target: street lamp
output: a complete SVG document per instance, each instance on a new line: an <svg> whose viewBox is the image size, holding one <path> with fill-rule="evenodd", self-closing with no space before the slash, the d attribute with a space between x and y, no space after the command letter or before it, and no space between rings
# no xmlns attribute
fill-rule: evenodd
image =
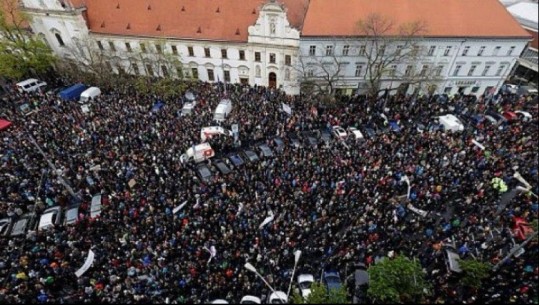
<svg viewBox="0 0 539 305"><path fill-rule="evenodd" d="M296 250L294 253L295 260L291 278L290 281L287 293L287 297L288 299L290 294L292 283L294 278L294 274L297 266L297 264L301 256L301 250Z"/></svg>
<svg viewBox="0 0 539 305"><path fill-rule="evenodd" d="M244 267L248 270L254 273L269 287L272 292L275 292L275 289L266 281L262 275L260 275L254 266L248 262L246 263L245 263Z"/></svg>

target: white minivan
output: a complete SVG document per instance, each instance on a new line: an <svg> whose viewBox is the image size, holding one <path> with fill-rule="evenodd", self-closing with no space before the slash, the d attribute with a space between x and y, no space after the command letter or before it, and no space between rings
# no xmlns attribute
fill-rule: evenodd
<svg viewBox="0 0 539 305"><path fill-rule="evenodd" d="M36 91L46 86L47 84L46 82L31 78L24 81L22 81L16 84L17 89L22 93L25 92L27 93Z"/></svg>
<svg viewBox="0 0 539 305"><path fill-rule="evenodd" d="M221 122L225 120L228 115L232 110L232 101L228 99L224 99L219 102L219 103L215 110L214 115L214 121Z"/></svg>
<svg viewBox="0 0 539 305"><path fill-rule="evenodd" d="M79 101L80 104L82 104L86 103L91 100L94 101L97 96L101 95L101 90L97 87L90 87L81 93Z"/></svg>

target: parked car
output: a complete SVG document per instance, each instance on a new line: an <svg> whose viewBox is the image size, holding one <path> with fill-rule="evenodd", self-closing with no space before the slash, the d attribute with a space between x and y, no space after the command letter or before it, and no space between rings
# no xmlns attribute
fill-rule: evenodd
<svg viewBox="0 0 539 305"><path fill-rule="evenodd" d="M39 223L38 226L38 230L45 230L52 227L60 225L61 223L62 208L59 206L52 206L54 207L47 208L40 217Z"/></svg>
<svg viewBox="0 0 539 305"><path fill-rule="evenodd" d="M320 137L321 141L325 143L327 145L329 145L331 141L331 137L332 137L330 132L326 130L322 130L320 133Z"/></svg>
<svg viewBox="0 0 539 305"><path fill-rule="evenodd" d="M13 223L12 218L8 217L6 218L0 219L0 237L4 237L9 235Z"/></svg>
<svg viewBox="0 0 539 305"><path fill-rule="evenodd" d="M233 165L234 167L238 167L244 164L245 163L243 159L241 158L239 154L232 154L228 156L228 158Z"/></svg>
<svg viewBox="0 0 539 305"><path fill-rule="evenodd" d="M196 169L198 177L204 182L208 182L210 181L212 177L212 173L211 171L206 164L199 164Z"/></svg>
<svg viewBox="0 0 539 305"><path fill-rule="evenodd" d="M522 218L520 217L515 217L514 216L513 221L512 233L515 238L521 241L523 241L527 239L534 231L531 225Z"/></svg>
<svg viewBox="0 0 539 305"><path fill-rule="evenodd" d="M274 156L273 152L269 147L267 144L259 144L258 147L261 153L261 156L266 157L272 157Z"/></svg>
<svg viewBox="0 0 539 305"><path fill-rule="evenodd" d="M490 116L496 120L496 125L501 125L507 122L507 119L501 114L495 111L491 110L488 110L484 113L489 116Z"/></svg>
<svg viewBox="0 0 539 305"><path fill-rule="evenodd" d="M12 227L11 236L20 236L25 234L29 231L31 230L35 230L35 220L36 214L34 213L25 213L27 214L23 214L17 221L16 220Z"/></svg>
<svg viewBox="0 0 539 305"><path fill-rule="evenodd" d="M515 113L519 118L520 120L525 121L530 121L532 119L532 115L529 112L517 110Z"/></svg>
<svg viewBox="0 0 539 305"><path fill-rule="evenodd" d="M300 274L297 279L298 284L300 291L301 295L305 300L311 293L311 287L314 282L314 276L311 274Z"/></svg>
<svg viewBox="0 0 539 305"><path fill-rule="evenodd" d="M300 140L298 136L294 133L289 133L288 136L289 144L294 148L300 148L302 145Z"/></svg>
<svg viewBox="0 0 539 305"><path fill-rule="evenodd" d="M39 90L43 90L47 85L47 83L33 78L31 78L24 81L22 81L16 84L18 91L22 93L25 92L25 93L34 92Z"/></svg>
<svg viewBox="0 0 539 305"><path fill-rule="evenodd" d="M248 161L250 162L254 162L259 160L259 158L257 154L254 151L250 150L244 150L243 153Z"/></svg>
<svg viewBox="0 0 539 305"><path fill-rule="evenodd" d="M93 218L98 216L101 214L102 202L102 195L98 194L92 197L91 205L90 210L90 217Z"/></svg>
<svg viewBox="0 0 539 305"><path fill-rule="evenodd" d="M391 131L396 132L400 132L401 128L398 124L397 121L392 120L388 122L389 126L389 127Z"/></svg>
<svg viewBox="0 0 539 305"><path fill-rule="evenodd" d="M337 125L332 127L332 132L336 139L338 139L342 140L346 138L348 136L346 130L340 126Z"/></svg>
<svg viewBox="0 0 539 305"><path fill-rule="evenodd" d="M348 136L352 136L353 138L357 140L364 139L364 137L360 130L354 127L349 127L347 128L348 134Z"/></svg>
<svg viewBox="0 0 539 305"><path fill-rule="evenodd" d="M75 205L73 206L67 207L64 212L64 218L63 225L69 225L75 223L79 220L79 205Z"/></svg>
<svg viewBox="0 0 539 305"><path fill-rule="evenodd" d="M217 169L221 174L225 175L230 173L231 171L231 170L226 164L224 161L217 159L212 163Z"/></svg>
<svg viewBox="0 0 539 305"><path fill-rule="evenodd" d="M271 293L269 297L269 304L287 304L288 302L288 298L285 292L281 291L275 291Z"/></svg>
<svg viewBox="0 0 539 305"><path fill-rule="evenodd" d="M322 277L323 284L325 285L328 292L329 293L333 290L337 290L341 288L342 284L340 276L338 272L336 271L324 271Z"/></svg>
<svg viewBox="0 0 539 305"><path fill-rule="evenodd" d="M255 296L250 295L246 295L240 300L240 304L261 304L261 299Z"/></svg>
<svg viewBox="0 0 539 305"><path fill-rule="evenodd" d="M304 137L304 141L306 145L312 147L312 148L317 147L318 143L317 137L316 136L313 132L307 131L302 133L303 137Z"/></svg>
<svg viewBox="0 0 539 305"><path fill-rule="evenodd" d="M356 265L356 269L354 272L354 283L353 304L362 304L366 303L367 293L369 282L369 276L366 267L364 263L360 263Z"/></svg>
<svg viewBox="0 0 539 305"><path fill-rule="evenodd" d="M516 94L518 89L518 86L514 84L504 84L500 89L501 92L506 93L512 94Z"/></svg>
<svg viewBox="0 0 539 305"><path fill-rule="evenodd" d="M454 248L450 247L445 248L445 254L444 256L447 268L449 272L461 273L463 271L462 270L459 263L460 257L459 255Z"/></svg>
<svg viewBox="0 0 539 305"><path fill-rule="evenodd" d="M282 152L284 149L284 145L283 139L277 136L273 138L273 141L275 145L275 150L279 152Z"/></svg>

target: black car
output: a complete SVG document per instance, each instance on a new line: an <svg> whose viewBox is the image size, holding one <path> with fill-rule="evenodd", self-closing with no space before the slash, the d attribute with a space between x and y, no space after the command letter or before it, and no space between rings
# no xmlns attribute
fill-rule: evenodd
<svg viewBox="0 0 539 305"><path fill-rule="evenodd" d="M201 165L198 165L196 170L197 172L198 177L203 181L205 182L209 182L211 180L212 176L211 170L209 169L207 165L203 164L199 164Z"/></svg>
<svg viewBox="0 0 539 305"><path fill-rule="evenodd" d="M318 143L318 141L315 133L311 132L303 132L303 134L304 140L306 145L312 147L317 147Z"/></svg>
<svg viewBox="0 0 539 305"><path fill-rule="evenodd" d="M228 156L228 158L233 165L234 167L238 167L244 164L245 163L243 159L241 158L239 154L232 154Z"/></svg>
<svg viewBox="0 0 539 305"><path fill-rule="evenodd" d="M302 146L300 141L298 137L295 133L289 133L288 136L289 144L294 148L300 148Z"/></svg>
<svg viewBox="0 0 539 305"><path fill-rule="evenodd" d="M230 167L228 166L227 165L224 161L220 160L215 160L212 162L213 164L221 174L225 175L230 173L231 171Z"/></svg>
<svg viewBox="0 0 539 305"><path fill-rule="evenodd" d="M250 150L249 150L242 151L246 158L244 159L247 160L250 162L254 162L259 160L259 158L257 154L254 151Z"/></svg>
<svg viewBox="0 0 539 305"><path fill-rule="evenodd" d="M276 137L272 139L275 144L275 150L279 152L282 152L284 149L284 144L283 140L279 137Z"/></svg>

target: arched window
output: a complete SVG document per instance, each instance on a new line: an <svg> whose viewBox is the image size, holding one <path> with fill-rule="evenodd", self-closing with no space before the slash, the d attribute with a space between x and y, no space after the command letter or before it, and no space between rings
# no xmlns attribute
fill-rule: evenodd
<svg viewBox="0 0 539 305"><path fill-rule="evenodd" d="M261 70L260 66L256 66L255 71L256 75L255 76L259 78L260 76L261 78Z"/></svg>
<svg viewBox="0 0 539 305"><path fill-rule="evenodd" d="M285 72L285 80L288 81L290 80L290 69L286 69Z"/></svg>
<svg viewBox="0 0 539 305"><path fill-rule="evenodd" d="M44 33L38 33L37 35L38 39L42 41L44 43L50 48L50 46L48 42Z"/></svg>
<svg viewBox="0 0 539 305"><path fill-rule="evenodd" d="M61 47L65 46L65 44L60 34L61 33L56 32L55 35L56 38L60 46L63 46Z"/></svg>

